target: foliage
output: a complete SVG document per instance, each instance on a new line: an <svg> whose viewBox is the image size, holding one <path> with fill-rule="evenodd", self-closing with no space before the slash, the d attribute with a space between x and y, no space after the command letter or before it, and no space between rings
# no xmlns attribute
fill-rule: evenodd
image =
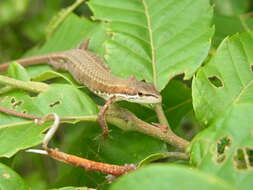
<svg viewBox="0 0 253 190"><path fill-rule="evenodd" d="M154 83L163 96L163 109L172 129L179 135L191 141L187 151L190 157L190 162L170 159L165 153L178 150L162 141L138 132L120 130L117 123L109 125L111 138L102 142L98 137L101 131L95 119L102 101L88 90L76 82L69 73L54 70L47 65L42 65L25 68L16 63L12 63L7 72L2 74L28 84L32 81L39 85L43 84L48 90L38 93L6 86L1 80L0 105L21 112L41 116L56 112L62 117L76 117L75 121L64 122L51 143L53 147L58 147L65 152L101 162L120 165L133 163L144 167L119 178L109 184L104 175L97 172L91 172L55 161L45 156L24 152L23 150L40 145L46 131L53 122L47 122L39 126L32 121L0 113L0 158L0 189L54 189L65 190L94 188L105 189L191 189L195 188L208 189L252 189L253 149L253 133L252 128L253 114L253 35L252 2L248 0L239 1L235 0L218 1L198 0L162 0L158 2L154 0L91 0L81 5L77 4L66 9L74 1L33 1L23 0L13 6L13 0L0 2L0 30L2 34L0 46L0 60L13 59L22 55L24 57L66 50L77 47L85 38L90 40L89 49L102 57L109 66L114 74L125 78L134 75L140 80ZM126 102L120 102L116 104L128 109L141 119L149 123L159 121L153 107ZM36 9L33 13L31 10L35 5L44 10ZM85 14L92 17L81 17ZM151 162L161 162L156 165Z"/></svg>

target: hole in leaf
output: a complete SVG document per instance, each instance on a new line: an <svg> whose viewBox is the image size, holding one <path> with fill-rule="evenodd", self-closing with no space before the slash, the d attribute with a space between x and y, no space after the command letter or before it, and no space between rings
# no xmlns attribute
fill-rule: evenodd
<svg viewBox="0 0 253 190"><path fill-rule="evenodd" d="M226 150L227 148L228 150L228 148L231 144L231 139L228 137L224 137L220 139L217 144L217 153L220 154L224 154Z"/></svg>
<svg viewBox="0 0 253 190"><path fill-rule="evenodd" d="M22 101L18 101L14 103L13 104L13 108L20 106L23 102Z"/></svg>
<svg viewBox="0 0 253 190"><path fill-rule="evenodd" d="M12 104L16 102L15 98L13 97L12 97L10 102L12 103Z"/></svg>
<svg viewBox="0 0 253 190"><path fill-rule="evenodd" d="M253 65L250 65L250 69L252 73L253 71Z"/></svg>
<svg viewBox="0 0 253 190"><path fill-rule="evenodd" d="M217 158L217 163L221 163L225 161L226 157L226 155L224 154L218 157Z"/></svg>
<svg viewBox="0 0 253 190"><path fill-rule="evenodd" d="M234 157L234 161L236 168L240 170L244 170L247 169L247 164L245 158L244 152L242 148L238 148L240 149L237 149L236 155Z"/></svg>
<svg viewBox="0 0 253 190"><path fill-rule="evenodd" d="M246 151L248 159L248 162L252 168L253 166L253 149L247 148L246 147Z"/></svg>
<svg viewBox="0 0 253 190"><path fill-rule="evenodd" d="M223 84L221 80L216 76L211 76L213 77L208 77L208 79L214 86L218 88L223 87Z"/></svg>
<svg viewBox="0 0 253 190"><path fill-rule="evenodd" d="M31 97L37 97L39 94L40 93L28 92L28 95Z"/></svg>
<svg viewBox="0 0 253 190"><path fill-rule="evenodd" d="M60 101L56 101L50 104L48 105L51 107L53 107L60 104Z"/></svg>
<svg viewBox="0 0 253 190"><path fill-rule="evenodd" d="M220 139L217 143L217 157L216 161L219 163L221 163L226 159L226 155L225 154L228 149L231 145L231 139L228 137L224 137Z"/></svg>

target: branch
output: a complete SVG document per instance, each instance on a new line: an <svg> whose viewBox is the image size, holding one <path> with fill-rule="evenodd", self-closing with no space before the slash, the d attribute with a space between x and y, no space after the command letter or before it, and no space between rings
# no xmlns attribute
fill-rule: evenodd
<svg viewBox="0 0 253 190"><path fill-rule="evenodd" d="M46 150L50 156L57 160L58 160L65 163L80 167L88 171L92 171L92 170L101 172L106 174L110 174L114 176L119 176L129 172L136 169L136 166L132 165L121 166L109 164L98 162L93 161L83 158L78 157L74 155L68 154L60 151L56 149L52 149L48 148Z"/></svg>
<svg viewBox="0 0 253 190"><path fill-rule="evenodd" d="M184 149L189 145L188 141L178 136L170 130L164 131L157 127L137 118L135 115L126 109L120 108L115 106L111 106L106 115L109 122L115 125L123 130L136 131L140 132L159 139L164 141L176 147Z"/></svg>

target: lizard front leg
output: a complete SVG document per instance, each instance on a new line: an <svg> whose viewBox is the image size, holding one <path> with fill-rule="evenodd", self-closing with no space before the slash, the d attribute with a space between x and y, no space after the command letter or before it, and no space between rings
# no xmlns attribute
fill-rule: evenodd
<svg viewBox="0 0 253 190"><path fill-rule="evenodd" d="M103 137L107 137L109 133L108 126L105 119L105 114L109 107L116 99L115 95L114 97L113 95L106 103L103 107L101 107L99 112L98 117L97 119L102 129L102 133Z"/></svg>

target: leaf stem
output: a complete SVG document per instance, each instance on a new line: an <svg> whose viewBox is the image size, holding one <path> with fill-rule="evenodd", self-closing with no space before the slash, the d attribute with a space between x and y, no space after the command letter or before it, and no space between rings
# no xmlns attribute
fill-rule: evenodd
<svg viewBox="0 0 253 190"><path fill-rule="evenodd" d="M36 82L27 82L19 80L18 80L8 77L1 75L0 76L0 84L10 85L11 86L15 88L21 89L33 92L38 93L44 92L48 90L49 86L50 85L44 84L46 83Z"/></svg>
<svg viewBox="0 0 253 190"><path fill-rule="evenodd" d="M161 104L156 104L155 106L155 110L159 121L160 123L161 124L167 126L170 131L171 129L166 117Z"/></svg>
<svg viewBox="0 0 253 190"><path fill-rule="evenodd" d="M146 17L148 33L149 33L149 37L151 50L151 59L152 63L153 77L153 83L156 88L157 86L157 80L156 61L155 46L154 48L153 32L151 26L151 19L150 14L148 8L148 4L147 6L146 0L142 0L142 3L144 7L144 12Z"/></svg>

